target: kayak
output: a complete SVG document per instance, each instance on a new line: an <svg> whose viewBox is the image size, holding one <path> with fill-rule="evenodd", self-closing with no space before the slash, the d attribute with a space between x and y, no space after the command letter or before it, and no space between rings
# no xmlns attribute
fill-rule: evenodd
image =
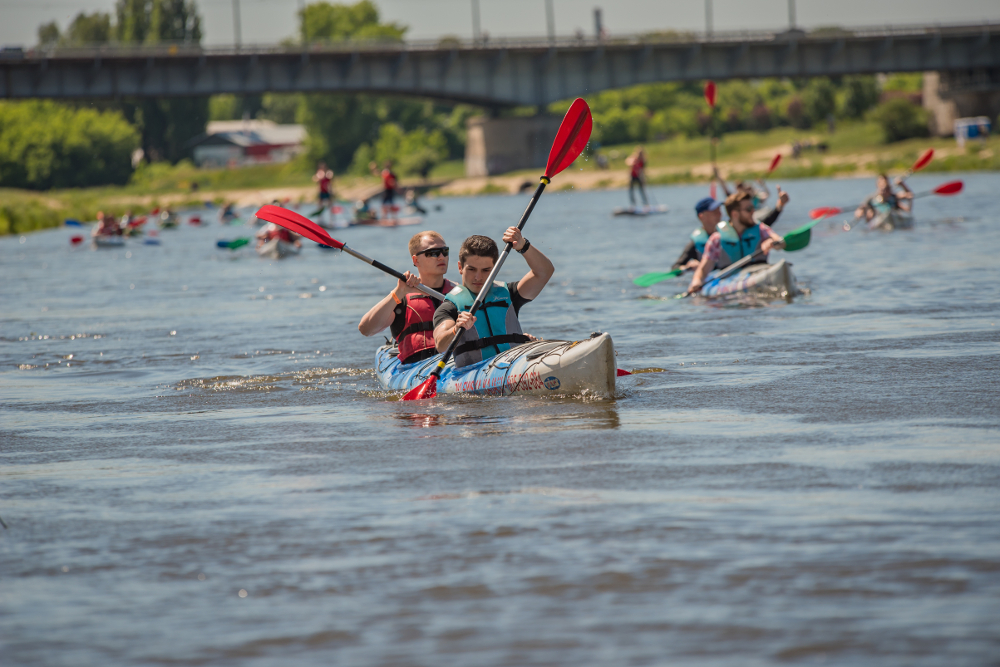
<svg viewBox="0 0 1000 667"><path fill-rule="evenodd" d="M293 243L289 243L276 238L274 238L257 247L257 253L262 257L274 259L280 259L292 255L298 255L301 249Z"/></svg>
<svg viewBox="0 0 1000 667"><path fill-rule="evenodd" d="M666 214L670 209L665 205L656 205L654 206L632 206L615 208L613 211L613 216L630 216L641 217L655 215Z"/></svg>
<svg viewBox="0 0 1000 667"><path fill-rule="evenodd" d="M95 248L119 248L125 245L124 236L103 234L93 237L93 244Z"/></svg>
<svg viewBox="0 0 1000 667"><path fill-rule="evenodd" d="M413 225L423 222L424 218L419 216L413 216L409 217L389 218L378 218L351 222L349 226L395 227Z"/></svg>
<svg viewBox="0 0 1000 667"><path fill-rule="evenodd" d="M789 263L782 259L774 264L752 264L719 281L712 282L712 274L709 274L700 295L710 298L726 297L750 293L759 294L772 294L780 298L792 299L799 291Z"/></svg>
<svg viewBox="0 0 1000 667"><path fill-rule="evenodd" d="M891 231L897 229L908 229L913 227L913 220L912 213L898 209L893 209L876 205L876 214L868 224L868 230Z"/></svg>
<svg viewBox="0 0 1000 667"><path fill-rule="evenodd" d="M438 393L462 393L497 396L520 395L567 395L590 394L609 396L614 394L617 369L613 343L609 333L595 333L589 339L581 341L535 341L516 346L490 359L459 369L454 368L454 358L446 365L438 382ZM407 391L427 380L441 358L442 354L414 364L401 365L397 359L398 348L386 345L378 349L375 358L375 369L380 385L386 390Z"/></svg>

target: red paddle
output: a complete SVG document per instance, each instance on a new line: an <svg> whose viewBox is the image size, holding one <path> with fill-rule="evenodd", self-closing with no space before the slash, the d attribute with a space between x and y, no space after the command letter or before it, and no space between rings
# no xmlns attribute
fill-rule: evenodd
<svg viewBox="0 0 1000 667"><path fill-rule="evenodd" d="M710 185L710 197L715 199L717 193L714 173L716 164L716 147L714 139L713 132L717 91L717 87L714 81L710 80L706 82L704 89L704 96L711 110L711 118L709 127L710 145L710 158L713 169L713 176Z"/></svg>
<svg viewBox="0 0 1000 667"><path fill-rule="evenodd" d="M782 154L778 152L773 159L767 172L769 176L778 166L782 158Z"/></svg>
<svg viewBox="0 0 1000 667"><path fill-rule="evenodd" d="M907 178L915 172L920 170L929 164L933 158L934 154L934 149L931 148L924 152L914 165L910 168L902 178L905 180Z"/></svg>
<svg viewBox="0 0 1000 667"><path fill-rule="evenodd" d="M266 205L256 212L257 218L273 223L325 246L339 249L400 280L405 280L403 274L349 247L345 244L332 238L323 228L296 212L280 207L272 205ZM418 284L417 289L426 294L440 300L445 299L442 294L422 284Z"/></svg>
<svg viewBox="0 0 1000 667"><path fill-rule="evenodd" d="M704 93L706 100L711 108L714 108L716 104L717 87L714 81L710 80L706 82L704 89Z"/></svg>
<svg viewBox="0 0 1000 667"><path fill-rule="evenodd" d="M567 112L560 126L550 152L544 176L540 177L540 183L533 195L517 226L519 230L523 229L537 202L551 178L569 166L579 155L589 140L592 130L592 116L588 105L583 99L577 98ZM404 395L402 400L408 401L432 398L437 395L437 381L461 340L465 328L459 328L454 338L429 377L422 383ZM512 243L508 243L483 285L487 286L492 285L500 269L512 248ZM481 306L490 289L484 287L477 296L469 313L474 316Z"/></svg>
<svg viewBox="0 0 1000 667"><path fill-rule="evenodd" d="M933 190L915 194L914 199L932 195L941 196L952 196L961 192L965 184L961 181L953 181L941 185ZM821 207L811 210L809 214L811 219L815 219L843 214L847 210L852 210L848 207Z"/></svg>

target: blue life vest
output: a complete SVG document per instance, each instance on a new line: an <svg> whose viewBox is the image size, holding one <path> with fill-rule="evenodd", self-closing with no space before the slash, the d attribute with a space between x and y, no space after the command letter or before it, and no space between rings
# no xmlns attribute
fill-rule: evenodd
<svg viewBox="0 0 1000 667"><path fill-rule="evenodd" d="M762 240L759 225L755 225L745 230L743 234L739 235L731 224L722 221L717 227L720 238L721 252L716 268L724 268L737 261L756 252L759 248ZM766 256L762 256L750 263L766 263Z"/></svg>
<svg viewBox="0 0 1000 667"><path fill-rule="evenodd" d="M698 258L701 259L704 253L705 246L709 238L708 233L703 228L699 227L691 234L691 241L694 243Z"/></svg>
<svg viewBox="0 0 1000 667"><path fill-rule="evenodd" d="M462 331L462 339L455 351L455 365L460 368L491 358L515 345L527 342L531 339L524 336L507 287L502 282L494 282L476 316L476 321L472 329ZM471 310L476 297L466 286L460 285L448 292L446 299L457 306L459 312L467 312Z"/></svg>

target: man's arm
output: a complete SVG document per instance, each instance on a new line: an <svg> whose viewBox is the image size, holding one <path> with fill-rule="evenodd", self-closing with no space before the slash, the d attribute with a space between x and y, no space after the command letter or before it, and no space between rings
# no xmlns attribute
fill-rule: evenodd
<svg viewBox="0 0 1000 667"><path fill-rule="evenodd" d="M392 292L381 300L364 315L358 325L359 332L365 336L373 336L390 326L395 318L395 310L397 299L401 300L407 292L407 286L414 287L419 283L419 279L407 271L404 275L407 279L406 283L400 280Z"/></svg>
<svg viewBox="0 0 1000 667"><path fill-rule="evenodd" d="M458 312L458 308L453 303L445 301L436 310L434 316L434 337L436 350L443 353L452 342L456 335L459 327L470 329L477 319L466 312Z"/></svg>
<svg viewBox="0 0 1000 667"><path fill-rule="evenodd" d="M694 241L689 241L681 254L672 266L671 270L691 268L687 265L693 261L698 262L696 247Z"/></svg>
<svg viewBox="0 0 1000 667"><path fill-rule="evenodd" d="M522 254L530 269L517 284L517 292L527 300L532 300L537 297L554 273L554 267L550 260L534 245L530 245L527 251ZM517 227L509 227L503 237L503 242L512 243L514 249L519 251L525 245L525 240Z"/></svg>

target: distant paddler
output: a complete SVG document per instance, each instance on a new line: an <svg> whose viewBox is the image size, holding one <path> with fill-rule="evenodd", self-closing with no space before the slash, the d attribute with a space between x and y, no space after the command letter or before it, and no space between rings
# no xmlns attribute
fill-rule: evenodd
<svg viewBox="0 0 1000 667"><path fill-rule="evenodd" d="M705 279L711 271L725 268L744 257L753 256L760 252L749 264L767 263L768 254L771 249L784 247L784 239L772 231L769 225L757 222L753 216L754 211L751 194L745 190L736 192L727 198L725 205L730 221L719 223L716 232L711 235L706 243L701 261L695 271L688 292L693 293L700 291Z"/></svg>
<svg viewBox="0 0 1000 667"><path fill-rule="evenodd" d="M403 274L406 280L398 280L395 288L364 315L357 327L363 336L373 336L389 328L399 350L398 360L402 364L410 364L424 360L437 354L433 332L434 313L442 301L427 295L417 289L419 283L445 295L457 286L445 277L448 267L450 250L441 234L435 231L428 230L415 234L410 240L408 246L413 266L417 269L416 275L408 271Z"/></svg>
<svg viewBox="0 0 1000 667"><path fill-rule="evenodd" d="M382 200L382 208L381 213L383 219L394 218L396 217L395 197L398 186L398 180L395 174L392 170L392 160L386 160L380 173L377 167L377 163L373 161L369 165L370 171L381 178L383 187Z"/></svg>
<svg viewBox="0 0 1000 667"><path fill-rule="evenodd" d="M102 211L98 211L97 216L97 224L91 232L91 237L101 237L122 236L123 232L122 228L119 224L114 216L108 216Z"/></svg>
<svg viewBox="0 0 1000 667"><path fill-rule="evenodd" d="M630 167L630 172L629 195L631 205L636 207L636 202L634 194L634 189L637 185L645 207L649 206L645 190L645 183L646 179L645 170L647 158L643 146L636 146L631 155L626 159L625 164Z"/></svg>
<svg viewBox="0 0 1000 667"><path fill-rule="evenodd" d="M257 243L258 250L265 244L272 240L276 239L280 242L289 244L297 248L301 248L301 241L298 235L293 233L288 230L273 223L269 223L256 233Z"/></svg>
<svg viewBox="0 0 1000 667"><path fill-rule="evenodd" d="M670 269L675 270L693 270L699 266L705 247L711 235L715 233L722 217L721 210L723 203L710 197L705 197L696 204L695 211L701 226L693 231L688 243L677 260Z"/></svg>
<svg viewBox="0 0 1000 667"><path fill-rule="evenodd" d="M320 212L331 204L333 193L333 186L334 172L328 168L326 163L322 161L318 163L317 172L313 175L312 179L318 186L318 204Z"/></svg>
<svg viewBox="0 0 1000 667"><path fill-rule="evenodd" d="M526 260L529 270L519 281L505 283L497 281L490 285L485 284L499 256L497 244L489 237L474 235L464 241L459 251L458 269L462 277L462 284L449 292L434 316L434 339L438 352L445 352L461 328L466 329L454 353L455 367L459 368L491 358L517 345L535 340L532 336L524 334L519 319L519 311L524 305L537 297L554 273L554 267L549 259L526 239L517 227L509 227L503 235L503 241L512 245ZM477 316L472 316L469 312L482 289L489 289Z"/></svg>
<svg viewBox="0 0 1000 667"><path fill-rule="evenodd" d="M870 223L880 212L879 208L908 213L912 212L912 201L914 197L913 193L902 178L896 178L895 183L899 190L894 190L888 177L884 174L880 174L877 179L877 193L862 203L855 212L855 219L863 217Z"/></svg>
<svg viewBox="0 0 1000 667"><path fill-rule="evenodd" d="M221 210L219 215L220 223L225 224L238 220L238 217L233 203L226 203L223 209Z"/></svg>

